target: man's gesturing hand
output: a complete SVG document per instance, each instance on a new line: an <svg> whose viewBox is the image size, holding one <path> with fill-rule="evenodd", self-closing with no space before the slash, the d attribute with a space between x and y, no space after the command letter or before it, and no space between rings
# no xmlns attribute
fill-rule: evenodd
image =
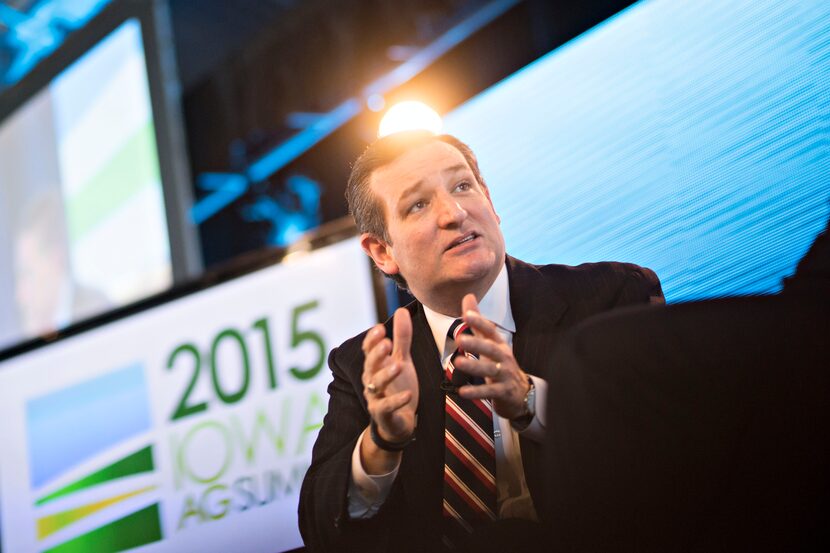
<svg viewBox="0 0 830 553"><path fill-rule="evenodd" d="M460 396L469 399L492 399L495 411L500 416L512 420L524 412L524 399L530 387L527 374L520 368L513 355L511 348L499 333L495 324L481 315L474 294L467 294L462 301L462 318L473 331L473 336L465 335L460 337L460 346L466 351L477 355L480 359L473 359L463 356L458 356L454 363L456 367L468 374L485 378L485 384L464 386L459 389Z"/></svg>
<svg viewBox="0 0 830 553"><path fill-rule="evenodd" d="M418 402L419 391L417 377L410 353L412 338L412 325L409 313L406 309L400 308L394 313L393 326L393 341L386 337L384 325L378 324L367 333L362 346L365 356L362 379L369 412L377 427L378 434L385 440L392 442L402 442L411 437L415 429L415 414Z"/></svg>

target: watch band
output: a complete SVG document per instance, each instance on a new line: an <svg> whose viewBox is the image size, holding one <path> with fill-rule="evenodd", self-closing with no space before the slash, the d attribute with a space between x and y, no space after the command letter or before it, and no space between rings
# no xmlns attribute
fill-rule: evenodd
<svg viewBox="0 0 830 553"><path fill-rule="evenodd" d="M403 450L407 446L416 439L414 432L408 439L401 442L391 442L384 439L378 434L376 422L372 418L370 425L370 437L377 447L383 450L391 452L395 452Z"/></svg>
<svg viewBox="0 0 830 553"><path fill-rule="evenodd" d="M520 431L523 430L529 426L535 416L535 385L531 377L528 376L529 389L524 398L523 413L510 421L515 429ZM531 407L531 395L534 404Z"/></svg>

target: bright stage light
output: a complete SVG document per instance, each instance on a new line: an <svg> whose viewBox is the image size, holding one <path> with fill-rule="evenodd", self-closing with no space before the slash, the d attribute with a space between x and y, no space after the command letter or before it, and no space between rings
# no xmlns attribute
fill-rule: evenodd
<svg viewBox="0 0 830 553"><path fill-rule="evenodd" d="M398 132L413 130L427 130L435 134L440 134L443 123L441 118L436 111L421 102L415 101L405 101L395 105L388 110L380 122L378 136L380 138Z"/></svg>

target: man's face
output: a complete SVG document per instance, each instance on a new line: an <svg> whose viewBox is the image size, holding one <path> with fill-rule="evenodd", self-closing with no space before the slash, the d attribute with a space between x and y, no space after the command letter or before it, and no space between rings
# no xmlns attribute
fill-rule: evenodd
<svg viewBox="0 0 830 553"><path fill-rule="evenodd" d="M384 209L389 243L364 235L364 248L385 273L403 275L414 295L423 301L443 291L468 286L472 292L483 282L489 287L500 271L505 255L504 239L487 188L478 182L462 154L450 145L437 140L415 148L372 174L369 188Z"/></svg>

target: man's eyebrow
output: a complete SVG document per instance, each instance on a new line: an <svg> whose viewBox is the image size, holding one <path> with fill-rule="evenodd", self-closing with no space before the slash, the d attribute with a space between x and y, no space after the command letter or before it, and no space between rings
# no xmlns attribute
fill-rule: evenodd
<svg viewBox="0 0 830 553"><path fill-rule="evenodd" d="M402 202L409 196L417 193L424 183L423 179L420 179L402 191L398 199L398 203ZM467 164L459 163L445 168L441 170L441 174L455 174L461 172L470 170Z"/></svg>
<svg viewBox="0 0 830 553"><path fill-rule="evenodd" d="M452 174L456 173L470 170L467 164L463 163L458 163L458 164L448 167L442 170L442 173L447 174Z"/></svg>
<svg viewBox="0 0 830 553"><path fill-rule="evenodd" d="M410 186L405 189L400 195L398 201L402 201L411 195L417 193L422 186L424 181L422 179L417 181Z"/></svg>

